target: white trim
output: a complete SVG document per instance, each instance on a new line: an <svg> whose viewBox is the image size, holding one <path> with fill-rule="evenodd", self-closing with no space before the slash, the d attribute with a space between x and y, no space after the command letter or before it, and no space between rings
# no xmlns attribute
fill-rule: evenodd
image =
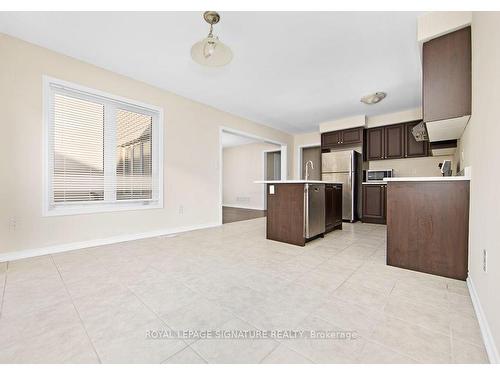
<svg viewBox="0 0 500 375"><path fill-rule="evenodd" d="M223 132L226 132L238 135L247 137L253 139L274 144L281 146L281 180L287 180L287 161L288 157L287 150L287 144L283 142L270 139L249 133L236 129L223 126L219 126L219 159L218 163L219 175L219 222L222 226L223 220L223 153L222 136Z"/></svg>
<svg viewBox="0 0 500 375"><path fill-rule="evenodd" d="M238 208L245 209L258 210L262 211L266 209L262 207L251 206L232 204L223 204L223 207L232 208Z"/></svg>
<svg viewBox="0 0 500 375"><path fill-rule="evenodd" d="M42 167L43 174L42 181L42 216L46 217L55 216L109 212L164 208L164 181L163 177L164 169L163 165L164 159L164 117L163 108L105 92L70 82L65 81L43 74L42 81L43 100L42 119L43 124ZM152 171L153 187L158 186L158 189L153 188L153 196L151 200L123 201L109 200L113 195L109 193L110 186L105 186L105 201L95 202L87 202L80 204L73 204L57 207L50 207L51 185L51 169L52 161L50 139L49 135L52 121L50 108L52 107L52 89L53 85L58 90L66 90L76 95L95 96L117 108L125 108L150 115L153 119L152 138ZM109 151L110 147L105 147L105 173L110 173L109 160L114 160L114 154ZM105 108L105 116L109 117L110 110ZM105 139L109 139L109 135ZM110 181L115 179L107 179Z"/></svg>
<svg viewBox="0 0 500 375"><path fill-rule="evenodd" d="M220 225L219 223L207 223L204 224L157 230L153 231L133 234L116 236L100 239L56 245L41 248L29 249L4 253L0 253L0 262L12 261L16 260L45 255L58 253L111 244L148 238L174 234L196 230L216 227Z"/></svg>
<svg viewBox="0 0 500 375"><path fill-rule="evenodd" d="M317 147L321 147L321 143L313 143L315 144L310 144L298 145L296 149L296 153L295 158L297 161L297 179L302 180L300 179L305 179L301 176L302 172L302 154L303 148Z"/></svg>
<svg viewBox="0 0 500 375"><path fill-rule="evenodd" d="M281 153L281 148L278 149L268 150L263 150L262 153L262 178L263 180L267 180L267 153L274 152L280 152L280 164L281 162L280 169L282 165L281 161L283 157ZM267 196L266 192L265 185L262 185L262 193L260 194L264 195L263 208L264 206L263 210L267 210ZM280 177L281 179L281 174Z"/></svg>
<svg viewBox="0 0 500 375"><path fill-rule="evenodd" d="M467 284L472 301L473 306L478 320L483 340L489 359L490 363L496 364L500 363L500 358L499 353L497 348L492 334L487 319L481 304L473 282L469 274L467 280Z"/></svg>

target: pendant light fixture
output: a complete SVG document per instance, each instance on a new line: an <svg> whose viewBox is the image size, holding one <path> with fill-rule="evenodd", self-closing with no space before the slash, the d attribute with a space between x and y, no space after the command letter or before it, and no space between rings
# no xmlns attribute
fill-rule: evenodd
<svg viewBox="0 0 500 375"><path fill-rule="evenodd" d="M213 25L218 23L220 20L220 15L214 11L208 11L203 14L204 19L210 26L209 34L206 38L194 44L191 50L191 56L194 61L202 65L214 67L224 66L232 60L232 53L229 47L220 41L217 36L213 36Z"/></svg>

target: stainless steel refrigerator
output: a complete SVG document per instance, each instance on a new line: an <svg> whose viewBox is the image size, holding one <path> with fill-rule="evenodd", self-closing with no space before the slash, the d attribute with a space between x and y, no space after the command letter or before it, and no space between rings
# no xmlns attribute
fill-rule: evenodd
<svg viewBox="0 0 500 375"><path fill-rule="evenodd" d="M361 154L353 150L346 151L334 151L327 153L322 153L322 180L329 182L343 183L343 220L354 222L359 218L358 208L360 208L362 173L362 159Z"/></svg>

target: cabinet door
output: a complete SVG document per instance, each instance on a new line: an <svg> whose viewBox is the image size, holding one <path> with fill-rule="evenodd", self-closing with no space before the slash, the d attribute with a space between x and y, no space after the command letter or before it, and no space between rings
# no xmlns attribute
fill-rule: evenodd
<svg viewBox="0 0 500 375"><path fill-rule="evenodd" d="M337 226L342 224L342 214L343 210L342 203L343 205L342 185L334 185L333 190L333 197L332 201L333 207L333 218L334 226Z"/></svg>
<svg viewBox="0 0 500 375"><path fill-rule="evenodd" d="M385 127L385 136L384 159L396 159L404 157L404 136L405 124L399 124Z"/></svg>
<svg viewBox="0 0 500 375"><path fill-rule="evenodd" d="M322 148L337 147L340 145L341 135L339 131L333 131L335 132L322 133L321 138L321 140Z"/></svg>
<svg viewBox="0 0 500 375"><path fill-rule="evenodd" d="M386 223L386 192L385 185L379 184L364 184L362 188L363 197L362 201L363 222Z"/></svg>
<svg viewBox="0 0 500 375"><path fill-rule="evenodd" d="M417 125L420 121L416 122L409 123L405 125L405 157L411 158L412 157L423 157L428 156L428 152L429 142L425 141L417 142L414 137L412 133L413 127Z"/></svg>
<svg viewBox="0 0 500 375"><path fill-rule="evenodd" d="M327 231L332 228L333 228L334 224L334 213L333 208L334 208L333 204L334 194L334 186L332 185L326 185L325 188L325 227Z"/></svg>
<svg viewBox="0 0 500 375"><path fill-rule="evenodd" d="M353 128L351 129L346 129L342 131L342 135L341 144L354 144L361 143L362 141L363 128Z"/></svg>
<svg viewBox="0 0 500 375"><path fill-rule="evenodd" d="M422 55L423 85L423 116L425 122L454 118L471 114L471 28L467 27L428 41L423 44Z"/></svg>
<svg viewBox="0 0 500 375"><path fill-rule="evenodd" d="M367 152L367 160L380 160L384 158L384 127L378 127L376 128L371 128L367 129L367 138L366 142Z"/></svg>

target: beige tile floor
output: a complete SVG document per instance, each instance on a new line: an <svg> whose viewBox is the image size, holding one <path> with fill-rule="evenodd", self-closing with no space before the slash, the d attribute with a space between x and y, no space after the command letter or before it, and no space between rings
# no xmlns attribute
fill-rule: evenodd
<svg viewBox="0 0 500 375"><path fill-rule="evenodd" d="M227 224L216 228L185 233L175 237L161 237L87 249L0 264L0 363L133 363L469 363L488 362L477 322L465 282L385 266L385 226L364 224L345 224L343 231L335 231L303 248L265 240L265 218ZM256 340L240 339L147 339L148 330L183 330L275 330L279 329L354 332L355 339L270 338Z"/></svg>

